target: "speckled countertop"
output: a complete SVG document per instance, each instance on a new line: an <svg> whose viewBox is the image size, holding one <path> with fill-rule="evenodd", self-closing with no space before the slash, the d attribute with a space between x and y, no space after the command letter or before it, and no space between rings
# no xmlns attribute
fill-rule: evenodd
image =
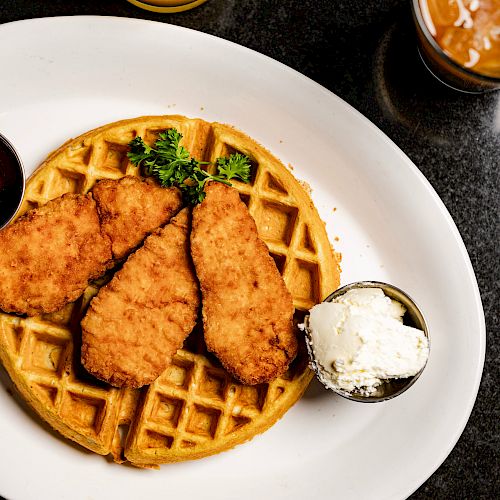
<svg viewBox="0 0 500 500"><path fill-rule="evenodd" d="M443 86L429 75L418 59L408 0L211 0L193 11L167 16L142 11L122 0L39 0L10 0L0 3L0 23L23 19L50 16L93 14L143 18L172 23L209 33L235 42L265 54L303 73L340 96L366 116L388 135L413 161L431 183L444 202L458 227L470 255L480 288L488 331L486 362L478 398L468 424L457 445L437 472L409 498L416 499L491 499L500 497L499 463L500 381L499 365L500 243L500 92L481 95L460 94Z"/></svg>

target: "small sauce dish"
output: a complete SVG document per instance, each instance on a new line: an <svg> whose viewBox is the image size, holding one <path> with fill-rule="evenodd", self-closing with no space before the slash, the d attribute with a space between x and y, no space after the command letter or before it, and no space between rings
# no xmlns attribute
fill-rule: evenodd
<svg viewBox="0 0 500 500"><path fill-rule="evenodd" d="M413 376L405 378L394 378L383 381L372 394L367 395L357 391L348 392L337 387L324 375L324 370L315 359L311 331L309 323L309 314L304 319L304 328L306 335L306 343L310 361L310 365L323 385L343 397L355 402L372 403L386 401L394 398L402 394L414 384L424 370L426 364ZM430 353L430 342L428 329L422 312L410 296L400 289L390 284L374 281L362 281L347 285L338 289L326 298L323 302L331 302L351 290L361 288L380 288L386 296L402 304L406 310L402 324L422 330L429 344Z"/></svg>
<svg viewBox="0 0 500 500"><path fill-rule="evenodd" d="M6 137L0 134L0 229L4 227L14 218L21 206L23 200L25 189L25 175L23 165L20 157L11 143Z"/></svg>

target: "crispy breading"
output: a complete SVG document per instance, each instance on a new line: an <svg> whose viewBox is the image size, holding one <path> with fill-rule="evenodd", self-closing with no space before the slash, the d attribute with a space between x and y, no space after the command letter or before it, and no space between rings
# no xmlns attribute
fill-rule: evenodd
<svg viewBox="0 0 500 500"><path fill-rule="evenodd" d="M270 381L284 372L297 353L297 342L292 323L294 309L291 296L264 242L259 239L255 222L235 189L219 183L210 183L206 188L206 199L193 210L193 225L191 237L191 252L202 293L204 335L207 346L219 359L224 367L243 383L251 385Z"/></svg>
<svg viewBox="0 0 500 500"><path fill-rule="evenodd" d="M32 210L12 224L0 231L0 308L5 311L31 315L56 311L67 303L75 300L81 295L91 279L96 278L104 272L112 257L108 238L101 234L99 220L92 195L82 195L66 194L37 209Z"/></svg>
<svg viewBox="0 0 500 500"><path fill-rule="evenodd" d="M130 176L117 180L105 180L97 183L92 192L87 195L66 194L49 202L44 206L29 212L9 226L0 231L0 310L31 315L54 312L78 298L91 280L100 276L114 263L112 259L121 259L141 243L148 234L168 221L181 207L181 193L175 188L164 188Z"/></svg>
<svg viewBox="0 0 500 500"><path fill-rule="evenodd" d="M164 188L155 183L144 181L132 176L126 176L118 180L102 180L95 185L92 191L98 209L103 231L111 240L114 259L122 259L135 248L153 231L166 223L181 209L182 203L180 191L176 188Z"/></svg>
<svg viewBox="0 0 500 500"><path fill-rule="evenodd" d="M151 383L162 373L195 325L199 306L199 290L189 251L189 234L190 218L189 209L184 209L165 227L155 232L145 240L144 245L128 258L123 267L92 301L86 315L82 321L82 363L89 372L98 378L118 387L139 387Z"/></svg>

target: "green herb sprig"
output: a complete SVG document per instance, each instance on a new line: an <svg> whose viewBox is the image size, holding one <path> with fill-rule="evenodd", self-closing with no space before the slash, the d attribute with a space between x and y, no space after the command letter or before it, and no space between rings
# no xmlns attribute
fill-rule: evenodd
<svg viewBox="0 0 500 500"><path fill-rule="evenodd" d="M147 145L140 136L135 138L129 143L130 151L126 154L133 164L143 169L145 175L156 177L163 187L177 186L181 191L186 202L193 205L202 202L205 196L204 188L207 181L216 181L231 186L230 179L238 179L244 182L249 182L251 165L248 157L239 153L232 154L228 157L221 157L216 160L217 174L213 175L201 168L201 165L208 165L210 162L202 162L190 157L190 153L180 143L183 136L174 127L160 133L153 147Z"/></svg>

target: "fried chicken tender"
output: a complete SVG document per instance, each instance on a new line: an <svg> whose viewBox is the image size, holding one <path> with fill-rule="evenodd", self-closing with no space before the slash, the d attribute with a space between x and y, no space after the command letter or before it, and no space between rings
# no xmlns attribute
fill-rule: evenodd
<svg viewBox="0 0 500 500"><path fill-rule="evenodd" d="M102 288L92 301L86 315L82 321L82 363L89 372L98 378L118 387L139 387L153 382L165 369L196 323L199 305L199 290L189 250L190 209L183 209L168 225L149 236L142 247L132 254L109 284Z"/></svg>
<svg viewBox="0 0 500 500"><path fill-rule="evenodd" d="M32 315L54 312L76 299L83 293L89 281L100 276L114 264L113 257L120 260L141 243L152 231L168 222L181 207L181 194L177 188L164 188L130 176L117 180L105 180L97 183L92 192L86 196L82 195L67 194L49 202L44 206L31 211L0 232L0 309L9 312Z"/></svg>
<svg viewBox="0 0 500 500"><path fill-rule="evenodd" d="M102 234L94 200L91 195L82 195L66 194L37 209L32 210L12 224L0 231L0 308L5 311L31 315L56 311L69 302L76 300L83 292L89 281L104 273L112 257L109 239Z"/></svg>
<svg viewBox="0 0 500 500"><path fill-rule="evenodd" d="M181 209L182 203L180 191L175 188L164 188L155 183L144 181L132 176L126 176L118 180L103 180L97 183L92 190L93 196L96 201L103 231L111 240L113 256L116 259L121 259L142 243L145 237L159 227L166 223Z"/></svg>
<svg viewBox="0 0 500 500"><path fill-rule="evenodd" d="M226 369L244 384L253 385L270 381L284 372L297 353L297 342L292 323L294 309L291 296L264 242L259 239L255 222L236 190L220 183L210 183L205 189L207 198L193 210L193 225L191 237L191 252L202 293L204 336L208 349L216 355Z"/></svg>

